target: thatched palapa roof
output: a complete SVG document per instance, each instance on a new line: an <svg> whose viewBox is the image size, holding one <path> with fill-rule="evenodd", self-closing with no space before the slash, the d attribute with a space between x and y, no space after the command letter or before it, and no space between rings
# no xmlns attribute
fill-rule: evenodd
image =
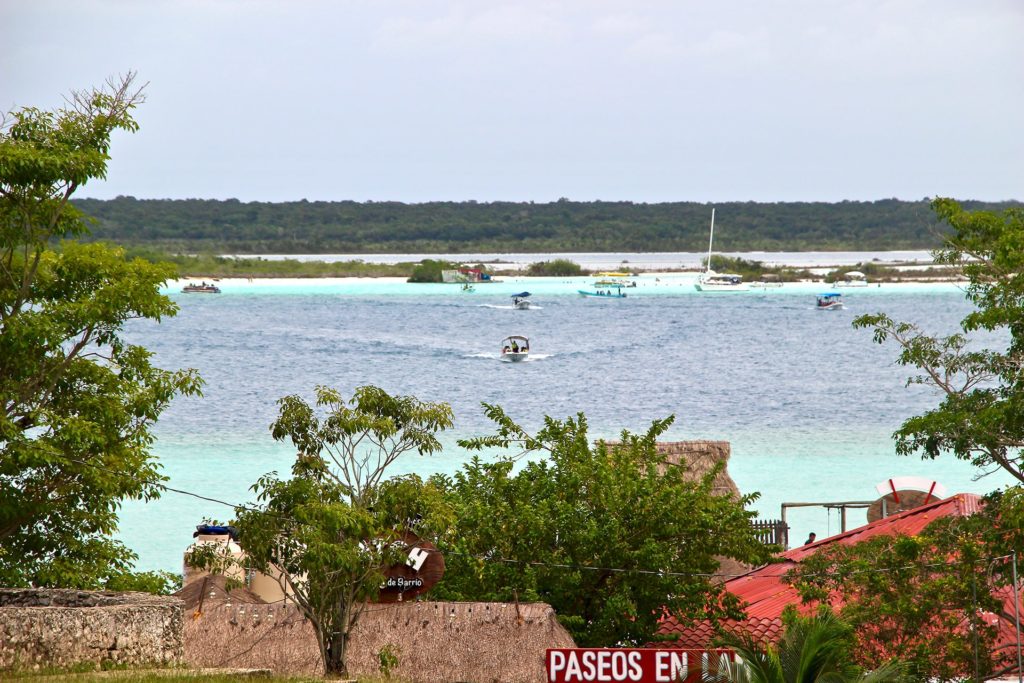
<svg viewBox="0 0 1024 683"><path fill-rule="evenodd" d="M189 582L181 589L173 594L185 603L185 615L188 616L207 607L211 607L229 602L247 604L255 604L264 603L264 600L244 587L233 587L228 589L227 584L228 580L225 576L207 574Z"/></svg>
<svg viewBox="0 0 1024 683"><path fill-rule="evenodd" d="M726 441L696 440L692 441L666 442L657 443L658 452L665 456L668 463L685 466L684 478L691 481L698 481L720 462L725 465L715 479L713 490L714 495L727 495L736 498L740 498L740 491L728 471L728 463L731 453L730 443ZM717 557L719 564L716 574L717 581L724 581L733 576L745 573L751 570L751 566L726 557Z"/></svg>
<svg viewBox="0 0 1024 683"><path fill-rule="evenodd" d="M686 480L697 481L703 477L715 466L721 462L725 465L715 480L713 491L716 495L729 495L739 498L740 491L728 472L728 463L731 453L730 443L726 441L693 440L695 441L657 442L657 451L664 455L668 463L684 466Z"/></svg>

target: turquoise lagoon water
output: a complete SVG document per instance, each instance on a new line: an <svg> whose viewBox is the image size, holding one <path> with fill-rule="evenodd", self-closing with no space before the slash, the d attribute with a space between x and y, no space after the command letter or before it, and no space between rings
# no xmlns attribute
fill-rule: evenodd
<svg viewBox="0 0 1024 683"><path fill-rule="evenodd" d="M412 456L398 463L395 472L452 473L469 457L455 443L456 438L489 433L480 402L498 403L524 425L535 428L546 415L560 417L586 412L594 436L614 437L621 429L644 430L654 418L676 415L669 439L723 439L732 443L731 473L742 491L761 493L754 506L762 516L776 518L781 502L874 499L874 484L895 475L914 474L937 480L951 492L986 492L1009 482L998 474L978 480L971 466L948 457L933 461L896 457L890 435L904 419L935 405L939 396L925 387L904 387L909 370L895 364L896 348L873 344L870 333L850 327L854 316L879 310L935 333L951 333L969 308L959 287L950 284L892 285L844 290L845 311L815 311L813 298L823 285L793 284L765 292L701 294L692 289L693 275L643 276L623 300L582 299L575 291L592 283L588 278L511 278L464 293L453 285L416 285L384 280L224 281L221 295L187 295L168 289L181 306L179 315L160 324L137 322L128 328L131 339L153 350L162 368L197 367L206 381L204 398L178 399L160 418L155 449L171 486L229 502L251 501L250 484L267 471L287 473L294 452L268 434L279 397L294 393L309 396L318 383L348 391L364 383L453 405L457 426L444 436L444 453L427 458ZM228 519L229 507L169 492L156 502L124 504L121 537L140 556L139 568L178 570L194 526L205 518ZM813 530L821 537L838 530L838 518L818 508L790 512L794 540ZM530 336L532 358L518 365L499 361L498 344L508 333ZM509 304L509 294L530 290L539 309L516 312ZM860 523L859 512L850 512L850 523Z"/></svg>

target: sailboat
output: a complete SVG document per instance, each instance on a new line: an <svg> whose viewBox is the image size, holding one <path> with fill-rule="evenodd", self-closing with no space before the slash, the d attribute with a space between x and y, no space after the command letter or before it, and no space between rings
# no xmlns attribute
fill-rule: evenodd
<svg viewBox="0 0 1024 683"><path fill-rule="evenodd" d="M737 274L729 274L717 273L711 269L711 261L713 241L715 209L713 207L712 212L708 254L706 270L700 274L695 285L696 290L702 292L740 292L749 290L748 285L742 281L742 277Z"/></svg>

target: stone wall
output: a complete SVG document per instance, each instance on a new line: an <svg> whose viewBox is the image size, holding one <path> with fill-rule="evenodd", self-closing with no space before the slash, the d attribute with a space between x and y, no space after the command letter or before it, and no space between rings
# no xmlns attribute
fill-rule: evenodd
<svg viewBox="0 0 1024 683"><path fill-rule="evenodd" d="M552 607L542 604L421 602L369 604L352 632L347 661L352 677L380 678L381 674L380 653L387 650L395 657L394 678L412 683L434 683L438 681L459 681L470 683L542 683L547 680L544 662L546 648L575 647L572 637L558 622ZM290 605L222 602L215 598L194 613L190 606L185 628L185 652L187 665L198 668L266 668L281 676L322 676L323 667L313 627Z"/></svg>
<svg viewBox="0 0 1024 683"><path fill-rule="evenodd" d="M182 603L178 598L140 593L125 593L46 589L0 589L0 670L52 668L63 668L89 663L99 666L106 664L141 666L162 666L182 663L184 654L183 638Z"/></svg>

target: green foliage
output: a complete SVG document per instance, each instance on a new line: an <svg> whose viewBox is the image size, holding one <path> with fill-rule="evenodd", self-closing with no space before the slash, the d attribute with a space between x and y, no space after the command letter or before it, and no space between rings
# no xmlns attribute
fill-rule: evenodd
<svg viewBox="0 0 1024 683"><path fill-rule="evenodd" d="M134 246L126 249L127 258L142 258L154 263L173 263L182 277L293 277L297 278L328 277L409 277L414 267L414 263L384 264L367 263L361 260L332 262L318 261L300 261L296 259L267 259L256 257L240 257L220 256L208 253L194 255L173 253L149 246Z"/></svg>
<svg viewBox="0 0 1024 683"><path fill-rule="evenodd" d="M130 591L143 592L161 595L169 595L182 588L182 576L164 571L155 572L126 572L114 575L108 578L103 588L110 591Z"/></svg>
<svg viewBox="0 0 1024 683"><path fill-rule="evenodd" d="M293 471L295 475L319 481L326 480L335 483L353 505L364 504L366 497L374 492L387 468L403 454L414 451L420 455L429 455L442 449L436 434L453 426L453 416L449 404L423 402L411 396L392 396L379 387L365 386L357 388L351 400L347 402L337 390L320 385L316 390L316 408L295 394L279 399L279 416L270 429L275 440L290 440L299 452ZM317 413L317 408L326 411L322 419Z"/></svg>
<svg viewBox="0 0 1024 683"><path fill-rule="evenodd" d="M862 272L870 282L891 281L899 279L901 274L898 269L878 263L870 262L863 262L855 265L840 267L830 271L825 277L826 282L838 282L844 280L847 274L851 272Z"/></svg>
<svg viewBox="0 0 1024 683"><path fill-rule="evenodd" d="M855 319L854 326L874 329L875 342L894 341L902 348L897 362L921 371L908 382L938 387L943 397L938 408L907 420L894 434L898 454L920 453L924 458L935 458L947 452L988 472L1000 468L1024 483L1024 454L1024 372L1024 269L1024 209L1008 209L1000 214L985 212L967 213L953 200L937 199L934 203L935 212L955 230L943 248L934 253L937 263L961 266L968 279L967 298L978 307L960 323L964 332L944 337L930 337L913 324L894 321L884 314L866 315ZM979 349L966 335L980 330L1006 332L1010 336L1006 350Z"/></svg>
<svg viewBox="0 0 1024 683"><path fill-rule="evenodd" d="M577 276L588 274L576 263L567 259L554 259L549 261L544 261L531 263L528 268L526 274L530 276L546 276L550 277Z"/></svg>
<svg viewBox="0 0 1024 683"><path fill-rule="evenodd" d="M155 242L190 251L305 253L319 252L456 251L508 251L510 246L531 251L584 250L701 250L705 242L708 206L700 203L636 204L629 202L560 202L545 204L435 202L409 205L396 202L294 202L278 204L211 200L140 200L124 196L114 200L81 200L82 206L103 218L99 236L124 242ZM935 225L925 203L885 200L874 202L762 204L729 202L718 207L729 220L729 231L722 231L720 249L839 249L856 245L865 248L927 247L936 245Z"/></svg>
<svg viewBox="0 0 1024 683"><path fill-rule="evenodd" d="M705 681L720 683L855 683L868 683L903 680L902 667L896 664L887 664L867 674L854 663L854 629L836 617L830 609L825 608L811 616L800 616L790 609L784 614L785 631L778 645L765 645L749 634L725 636L721 644L734 650L740 661L731 663L727 670L705 677Z"/></svg>
<svg viewBox="0 0 1024 683"><path fill-rule="evenodd" d="M290 479L281 480L273 473L263 476L252 488L259 502L258 508L237 508L236 525L247 566L273 576L280 570L284 587L293 593L301 612L313 625L328 673L345 675L348 637L368 601L376 597L384 578L384 568L405 561L403 535L415 521L416 533L428 538L446 528L452 519L439 489L412 476L383 480L385 469L404 453L432 454L441 448L436 433L453 425L450 406L423 402L412 397L392 396L377 387L361 386L347 402L334 388L318 387L315 406L294 395L279 400L279 417L271 427L275 439L291 441L298 451Z"/></svg>
<svg viewBox="0 0 1024 683"><path fill-rule="evenodd" d="M193 371L167 372L152 366L148 350L128 343L121 336L122 325L132 319L159 320L176 312L175 304L158 292L162 283L174 274L172 266L125 259L122 249L65 241L60 251L49 249L50 242L85 234L82 216L67 200L88 179L105 177L110 138L114 130L136 130L131 111L141 99L130 75L106 89L73 94L66 109L50 112L27 108L9 114L0 133L0 585L92 588L123 580L135 555L110 537L116 531L118 503L125 498L146 499L158 496L161 477L148 449L152 442L151 425L176 394L198 394L200 381Z"/></svg>
<svg viewBox="0 0 1024 683"><path fill-rule="evenodd" d="M378 652L379 671L386 678L390 678L393 671L399 664L399 660L396 648L394 648L389 644L385 644Z"/></svg>
<svg viewBox="0 0 1024 683"><path fill-rule="evenodd" d="M444 261L426 259L414 267L411 275L408 279L408 282L419 283L439 283L443 281L442 270L454 270L460 268L460 264Z"/></svg>
<svg viewBox="0 0 1024 683"><path fill-rule="evenodd" d="M775 281L792 282L803 280L814 279L818 276L808 270L781 266L769 266L760 261L743 259L738 257L730 257L714 253L711 257L712 270L721 273L728 273L741 275L744 280L753 281L763 280L766 276Z"/></svg>
<svg viewBox="0 0 1024 683"><path fill-rule="evenodd" d="M203 200L140 200L129 196L110 200L78 199L77 206L100 219L95 237L124 244L153 244L174 252L255 253L421 253L623 251L704 251L707 247L707 224L711 205L693 202L651 204L627 202L432 202L417 204L394 202L292 202L280 203ZM722 228L716 232L716 248L724 251L926 249L940 244L940 227L925 201L910 202L888 199L871 202L801 203L731 202L716 204ZM970 202L972 208L996 210L1021 204Z"/></svg>
<svg viewBox="0 0 1024 683"><path fill-rule="evenodd" d="M664 609L685 618L738 614L736 600L710 581L720 555L754 563L767 560L767 550L755 537L749 524L755 514L745 509L755 496L737 498L712 492L716 470L696 480L681 467L666 463L655 447L656 439L672 421L656 421L644 435L623 432L620 443L591 442L583 414L563 421L548 418L536 436L526 433L497 406L485 406L497 429L494 435L459 443L471 449L498 447L544 452L546 459L529 462L516 472L514 454L489 463L475 458L453 477L436 476L431 480L445 491L458 521L438 543L446 558L446 578L434 591L435 597L455 600L548 601L580 646L638 644L651 640Z"/></svg>
<svg viewBox="0 0 1024 683"><path fill-rule="evenodd" d="M1002 614L1002 600L1013 573L1007 555L1024 550L1024 490L1018 487L988 497L983 511L970 517L941 517L916 536L882 536L852 545L834 544L805 559L789 578L805 602L836 604L856 632L856 659L866 666L893 656L905 662L915 680L956 681L974 676L976 647L979 654L978 669L984 675L1007 663L1007 653L992 649L998 632L980 613Z"/></svg>

